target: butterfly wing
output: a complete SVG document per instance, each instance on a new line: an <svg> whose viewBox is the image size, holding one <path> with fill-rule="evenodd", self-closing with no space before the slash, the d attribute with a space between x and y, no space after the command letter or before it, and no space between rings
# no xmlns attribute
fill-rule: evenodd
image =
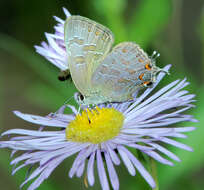
<svg viewBox="0 0 204 190"><path fill-rule="evenodd" d="M106 97L108 101L112 102L117 101L115 102L125 101L131 98L132 93L143 86L144 82L142 79L144 72L151 72L147 66L150 64L151 60L145 52L136 44L132 42L123 42L114 47L113 49L102 62L98 67L93 74L92 79L92 85L99 91L100 95Z"/></svg>
<svg viewBox="0 0 204 190"><path fill-rule="evenodd" d="M68 55L68 61L69 67L73 82L77 88L82 94L86 96L90 96L90 94L95 90L91 86L91 77L93 73L97 67L108 53L110 50L114 41L114 38L112 33L108 28L89 19L81 16L70 16L66 21L64 30L65 36L65 40L66 48Z"/></svg>

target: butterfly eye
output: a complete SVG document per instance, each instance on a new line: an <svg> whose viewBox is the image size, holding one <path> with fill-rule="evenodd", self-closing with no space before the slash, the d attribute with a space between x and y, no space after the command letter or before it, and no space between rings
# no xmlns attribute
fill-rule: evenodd
<svg viewBox="0 0 204 190"><path fill-rule="evenodd" d="M80 93L79 97L82 102L84 100L84 96L81 94Z"/></svg>

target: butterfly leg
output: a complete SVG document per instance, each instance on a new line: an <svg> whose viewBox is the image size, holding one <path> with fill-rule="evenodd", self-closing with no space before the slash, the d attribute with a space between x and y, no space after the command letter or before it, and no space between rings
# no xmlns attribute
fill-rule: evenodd
<svg viewBox="0 0 204 190"><path fill-rule="evenodd" d="M80 105L77 112L80 113L81 109L81 107Z"/></svg>

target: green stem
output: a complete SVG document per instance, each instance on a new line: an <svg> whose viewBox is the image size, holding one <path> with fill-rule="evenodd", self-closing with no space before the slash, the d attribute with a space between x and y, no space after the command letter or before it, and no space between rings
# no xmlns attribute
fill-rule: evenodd
<svg viewBox="0 0 204 190"><path fill-rule="evenodd" d="M156 187L151 190L159 190L159 185L157 175L157 170L156 161L152 158L150 158L151 173L155 181L156 185Z"/></svg>

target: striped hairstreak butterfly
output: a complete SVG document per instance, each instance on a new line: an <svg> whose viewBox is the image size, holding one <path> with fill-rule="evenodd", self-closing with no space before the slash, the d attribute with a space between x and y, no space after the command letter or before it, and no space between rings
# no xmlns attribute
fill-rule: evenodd
<svg viewBox="0 0 204 190"><path fill-rule="evenodd" d="M122 102L132 99L132 94L137 90L143 87L151 86L156 80L157 73L163 70L155 65L155 58L148 56L139 46L139 45L133 42L122 42L112 48L114 41L113 33L106 27L90 19L80 16L71 16L66 19L64 29L66 50L68 55L68 63L72 79L76 87L79 91L77 98L78 103L84 105L105 103L106 102Z"/></svg>

